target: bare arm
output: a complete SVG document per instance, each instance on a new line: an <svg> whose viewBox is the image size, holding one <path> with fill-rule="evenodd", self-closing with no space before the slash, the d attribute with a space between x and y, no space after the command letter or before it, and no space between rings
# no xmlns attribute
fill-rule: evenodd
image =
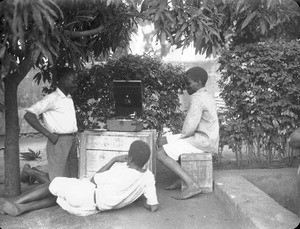
<svg viewBox="0 0 300 229"><path fill-rule="evenodd" d="M293 132L292 133L290 136L289 141L289 145L293 148L300 148L300 128L297 129Z"/></svg>
<svg viewBox="0 0 300 229"><path fill-rule="evenodd" d="M160 147L166 144L167 144L167 140L166 136L162 136L158 138L157 141L157 146Z"/></svg>
<svg viewBox="0 0 300 229"><path fill-rule="evenodd" d="M30 112L26 112L24 116L24 118L30 125L31 126L39 132L45 136L54 144L56 144L57 140L58 140L58 136L57 135L52 133L45 128L39 121L36 116L36 115Z"/></svg>

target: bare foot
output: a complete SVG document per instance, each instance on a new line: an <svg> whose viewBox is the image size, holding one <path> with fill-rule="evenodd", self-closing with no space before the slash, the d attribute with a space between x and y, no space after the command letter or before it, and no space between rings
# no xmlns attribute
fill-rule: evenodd
<svg viewBox="0 0 300 229"><path fill-rule="evenodd" d="M35 183L36 179L34 177L30 177L28 181L28 185L31 185Z"/></svg>
<svg viewBox="0 0 300 229"><path fill-rule="evenodd" d="M198 185L194 184L194 185L188 187L178 195L174 196L172 196L174 199L181 200L187 199L194 196L202 193L202 192Z"/></svg>
<svg viewBox="0 0 300 229"><path fill-rule="evenodd" d="M21 214L21 212L19 208L14 204L3 198L0 198L0 211L8 214L12 216L17 216Z"/></svg>
<svg viewBox="0 0 300 229"><path fill-rule="evenodd" d="M177 180L171 185L165 188L165 190L174 190L182 188L181 187L181 180L179 179Z"/></svg>
<svg viewBox="0 0 300 229"><path fill-rule="evenodd" d="M29 181L30 177L27 171L29 168L30 170L30 166L29 164L25 164L23 167L21 175L21 182L23 183L27 183Z"/></svg>
<svg viewBox="0 0 300 229"><path fill-rule="evenodd" d="M28 183L30 185L34 184L37 179L36 178L31 176L30 178L29 176ZM40 170L35 167L33 167L30 169L37 171L38 171Z"/></svg>

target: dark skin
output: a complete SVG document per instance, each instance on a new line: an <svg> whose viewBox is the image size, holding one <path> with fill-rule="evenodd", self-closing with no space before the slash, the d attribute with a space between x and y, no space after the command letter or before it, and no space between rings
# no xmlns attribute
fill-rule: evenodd
<svg viewBox="0 0 300 229"><path fill-rule="evenodd" d="M26 112L24 116L24 119L35 129L46 137L55 145L58 140L58 135L47 130L39 121L35 114L34 114L30 112ZM66 96L73 93L76 90L77 86L76 82L77 78L77 75L70 74L60 79L58 83L58 87Z"/></svg>
<svg viewBox="0 0 300 229"><path fill-rule="evenodd" d="M300 128L298 128L290 135L289 142L289 146L296 149L300 149ZM298 215L300 218L300 166L299 166L297 174L297 179L298 195Z"/></svg>

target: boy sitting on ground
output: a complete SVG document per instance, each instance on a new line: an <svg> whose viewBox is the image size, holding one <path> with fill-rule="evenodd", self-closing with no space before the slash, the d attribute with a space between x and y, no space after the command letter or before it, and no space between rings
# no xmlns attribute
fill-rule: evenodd
<svg viewBox="0 0 300 229"><path fill-rule="evenodd" d="M114 158L97 172L90 181L86 178L79 179L75 178L57 177L50 183L41 185L27 193L22 195L13 202L0 198L0 212L6 213L13 216L19 215L25 212L39 209L46 206L38 203L52 196L57 197L56 201L63 209L73 214L83 216L94 214L98 212L114 209L119 209L132 203L140 197L145 208L153 212L158 209L158 204L156 192L155 181L153 173L147 169L143 168L150 156L150 149L146 142L137 140L132 143L129 150L128 155L122 155Z"/></svg>

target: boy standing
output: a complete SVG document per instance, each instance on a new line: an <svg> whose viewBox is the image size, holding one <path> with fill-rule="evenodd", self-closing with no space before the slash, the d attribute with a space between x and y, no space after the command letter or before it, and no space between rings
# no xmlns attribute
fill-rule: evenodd
<svg viewBox="0 0 300 229"><path fill-rule="evenodd" d="M56 176L77 177L78 175L77 140L76 142L77 124L75 110L73 101L71 95L77 88L77 74L73 69L66 67L59 70L58 71L57 79L58 85L55 91L45 96L44 98L28 108L24 116L25 120L36 130L48 138L46 149L47 153L48 172L50 180L53 180ZM38 119L39 115L42 115L45 126L40 123ZM22 173L21 182L28 182L29 180L27 175L25 179Z"/></svg>
<svg viewBox="0 0 300 229"><path fill-rule="evenodd" d="M213 153L217 153L219 138L219 126L217 114L217 109L213 97L210 95L205 87L208 77L207 73L202 67L193 67L187 71L184 78L186 85L188 94L190 95L190 105L183 125L181 134L161 139L162 148L158 151L157 156L158 160L162 162L166 166L177 175L178 175L180 179L186 183L187 187L185 190L178 195L173 197L180 200L189 198L193 196L201 193L201 189L182 168L177 162L183 153L203 153L207 151ZM177 180L174 184L166 189L175 189L180 188L181 181Z"/></svg>

